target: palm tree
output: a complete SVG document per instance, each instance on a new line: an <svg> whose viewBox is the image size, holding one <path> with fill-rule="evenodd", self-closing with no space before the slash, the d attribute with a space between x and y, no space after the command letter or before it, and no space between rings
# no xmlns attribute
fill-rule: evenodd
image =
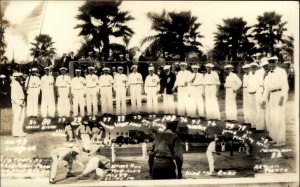
<svg viewBox="0 0 300 187"><path fill-rule="evenodd" d="M56 54L55 49L53 46L54 42L53 42L51 37L47 34L42 34L35 37L35 42L31 43L34 46L29 50L31 51L31 55L36 57L43 56L47 56Z"/></svg>
<svg viewBox="0 0 300 187"><path fill-rule="evenodd" d="M291 34L290 36L287 36L283 38L282 43L283 44L281 48L281 52L283 56L283 59L286 60L291 60L293 63L294 51L294 38Z"/></svg>
<svg viewBox="0 0 300 187"><path fill-rule="evenodd" d="M277 14L273 11L274 12L265 12L262 16L258 16L257 18L258 22L255 26L255 28L253 32L254 33L254 37L258 43L260 47L260 51L263 52L268 53L271 55L275 55L276 53L276 45L280 42L282 41L283 32L287 30L284 26L288 23L286 22L282 22L281 19L282 15Z"/></svg>
<svg viewBox="0 0 300 187"><path fill-rule="evenodd" d="M75 17L83 23L77 24L75 28L80 28L79 36L85 36L89 38L91 42L94 46L94 48L98 49L106 59L109 56L110 42L109 36L122 37L128 39L134 34L133 30L126 25L127 22L134 19L134 18L130 16L128 11L120 11L119 8L122 2L120 1L101 1L89 0L83 5L79 8L80 14Z"/></svg>
<svg viewBox="0 0 300 187"><path fill-rule="evenodd" d="M8 21L3 19L3 14L1 9L0 14L0 62L3 63L1 62L5 62L7 61L7 57L4 55L5 53L6 44L4 36L5 30L8 26L9 25ZM2 1L1 4L2 6Z"/></svg>
<svg viewBox="0 0 300 187"><path fill-rule="evenodd" d="M223 20L224 24L225 25L217 25L218 30L219 31L215 33L214 40L215 41L213 53L215 58L217 58L217 60L234 60L232 61L248 58L253 53L254 47L254 43L249 41L250 36L248 32L251 27L247 26L247 22L245 21L241 18L233 18L231 19L227 19Z"/></svg>
<svg viewBox="0 0 300 187"><path fill-rule="evenodd" d="M191 15L190 11L185 12L185 11L177 13L173 12L167 13L164 9L161 14L153 13L148 13L147 16L151 20L152 24L151 29L156 30L157 34L150 36L145 37L140 44L143 45L148 42L151 42L149 46L145 49L151 53L155 53L168 52L171 54L180 54L180 60L185 60L186 53L194 51L195 53L200 51L198 47L202 45L197 39L204 37L197 31L201 24L196 22L197 21L197 17Z"/></svg>

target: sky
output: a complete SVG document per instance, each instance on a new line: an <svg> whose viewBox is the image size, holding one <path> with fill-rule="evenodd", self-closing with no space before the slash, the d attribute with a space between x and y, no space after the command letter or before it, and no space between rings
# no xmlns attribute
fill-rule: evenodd
<svg viewBox="0 0 300 187"><path fill-rule="evenodd" d="M223 19L238 17L242 17L247 22L249 26L253 25L257 23L257 16L261 15L265 12L275 11L278 14L282 15L282 21L288 21L286 27L288 30L283 34L298 37L299 27L299 5L297 1L262 1L258 2L248 1L241 2L219 1L137 1L123 1L119 9L129 11L131 16L135 17L135 20L128 22L128 26L132 28L135 33L131 39L128 47L139 47L143 50L148 45L140 46L142 38L156 33L151 30L151 23L146 14L150 12L160 13L164 10L177 12L184 11L191 11L192 15L198 17L198 21L202 24L199 29L200 33L206 37L199 40L203 45L202 50L207 51L213 47L214 41L214 33L217 32L217 24L223 24ZM76 52L79 48L82 41L82 37L78 36L79 30L73 28L80 22L74 17L79 13L78 9L85 1L48 1L45 11L44 23L42 29L42 34L49 34L53 39L56 50L58 56L71 51ZM4 13L4 18L13 24L20 24L23 20L39 3L38 1L13 0L9 4ZM8 44L6 56L11 59L13 53L16 60L25 60L30 58L29 53L30 46L21 37L14 34L12 30L8 28L5 36ZM37 30L27 33L31 42L35 35L38 35L39 31ZM122 43L122 39L111 38L112 42ZM297 43L299 38L295 38Z"/></svg>

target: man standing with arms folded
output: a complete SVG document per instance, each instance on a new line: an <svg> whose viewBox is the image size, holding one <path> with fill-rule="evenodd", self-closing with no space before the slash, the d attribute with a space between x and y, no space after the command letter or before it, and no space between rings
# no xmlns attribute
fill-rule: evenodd
<svg viewBox="0 0 300 187"><path fill-rule="evenodd" d="M242 83L240 79L236 74L232 72L233 68L233 66L229 64L224 66L225 71L227 75L226 78L224 87L226 88L225 103L226 119L230 121L237 121L237 113L236 94L237 90L242 86Z"/></svg>
<svg viewBox="0 0 300 187"><path fill-rule="evenodd" d="M211 63L209 63L205 65L207 71L204 75L203 79L205 96L205 104L206 114L206 118L210 120L220 120L220 114L217 96L218 91L220 83L218 74L214 71L212 71L212 68L215 66Z"/></svg>
<svg viewBox="0 0 300 187"><path fill-rule="evenodd" d="M69 117L70 115L70 102L69 98L71 97L70 89L71 83L71 77L66 74L67 70L67 68L63 67L61 68L60 69L61 73L62 74L57 77L55 85L57 87L58 91L58 100L57 109L59 117Z"/></svg>
<svg viewBox="0 0 300 187"><path fill-rule="evenodd" d="M20 82L22 78L23 74L18 72L14 72L12 76L12 81L10 85L11 87L11 99L13 115L12 136L21 137L26 136L26 133L23 132L23 125L25 116L24 109L25 104L24 99L25 101L25 95L24 93L21 85Z"/></svg>
<svg viewBox="0 0 300 187"><path fill-rule="evenodd" d="M203 75L202 73L198 73L199 66L197 65L191 65L193 73L192 76L193 77L191 81L189 82L190 86L189 91L191 103L191 105L188 110L188 116L193 117L193 118L197 117L197 111L198 109L198 114L200 117L204 117L204 105L203 98L204 92L203 79Z"/></svg>
<svg viewBox="0 0 300 187"><path fill-rule="evenodd" d="M86 94L85 85L86 87L86 80L82 77L81 76L81 71L80 69L76 69L75 71L76 77L73 78L71 82L71 91L73 99L73 115L74 117L78 116L78 105L80 108L80 116L84 116L85 112L84 108L85 104L85 102L84 98Z"/></svg>
<svg viewBox="0 0 300 187"><path fill-rule="evenodd" d="M167 66L164 66L165 75L162 77L161 84L160 94L163 94L163 99L164 113L167 114L175 114L174 100L173 91L172 89L176 80L176 75L172 72L170 70L171 66L169 65L165 65Z"/></svg>
<svg viewBox="0 0 300 187"><path fill-rule="evenodd" d="M129 74L128 79L128 83L130 87L130 93L131 99L132 111L133 113L137 113L141 111L141 95L142 89L143 79L141 74L137 72L137 65L133 65L131 68L133 72Z"/></svg>
<svg viewBox="0 0 300 187"><path fill-rule="evenodd" d="M147 112L150 113L158 113L158 99L157 95L159 91L160 87L159 82L160 84L160 80L159 77L155 74L154 73L154 68L153 66L148 68L149 72L149 74L146 78L144 88L145 92L147 95Z"/></svg>
<svg viewBox="0 0 300 187"><path fill-rule="evenodd" d="M123 73L124 68L121 66L120 66L117 68L118 72L114 77L114 86L116 101L116 115L126 115L126 96L127 82L128 80L126 75L124 74Z"/></svg>
<svg viewBox="0 0 300 187"><path fill-rule="evenodd" d="M97 116L98 112L98 102L97 98L98 88L98 76L94 73L95 68L90 66L88 69L89 74L87 75L86 76L86 96L87 110L87 114L90 116Z"/></svg>
<svg viewBox="0 0 300 187"><path fill-rule="evenodd" d="M272 57L268 60L269 62L269 71L266 77L265 76L263 98L262 107L266 109L266 102L268 101L269 114L265 118L269 118L270 126L270 137L277 143L273 146L284 146L286 143L286 138L285 113L285 109L288 96L288 91L289 89L287 75L286 71L282 68L278 67L278 57Z"/></svg>
<svg viewBox="0 0 300 187"><path fill-rule="evenodd" d="M244 73L243 78L243 106L244 122L245 124L249 124L251 123L250 116L250 101L249 103L250 97L247 89L248 85L248 81L249 77L250 65L248 64L246 64L242 66L242 69Z"/></svg>
<svg viewBox="0 0 300 187"><path fill-rule="evenodd" d="M102 113L108 115L106 114L111 114L113 113L113 109L112 92L113 82L113 78L112 76L108 74L110 69L106 67L104 69L103 67L104 74L99 77L98 83L100 91L101 99Z"/></svg>
<svg viewBox="0 0 300 187"><path fill-rule="evenodd" d="M26 80L25 84L25 88L27 88L27 116L36 117L38 116L38 103L40 90L41 82L40 78L37 75L38 68L32 68L31 70L31 74Z"/></svg>
<svg viewBox="0 0 300 187"><path fill-rule="evenodd" d="M55 107L54 88L54 78L51 74L50 71L50 67L45 67L44 70L45 70L45 74L41 79L42 100L41 103L41 114L43 118L48 117L46 116L54 117L55 111Z"/></svg>
<svg viewBox="0 0 300 187"><path fill-rule="evenodd" d="M189 101L188 94L188 85L191 80L191 77L192 75L190 71L186 70L187 64L186 62L181 62L180 65L181 70L177 73L176 78L176 80L172 91L175 91L176 87L177 89L177 101L178 105L177 112L179 116L185 116L189 106L188 105L188 99Z"/></svg>

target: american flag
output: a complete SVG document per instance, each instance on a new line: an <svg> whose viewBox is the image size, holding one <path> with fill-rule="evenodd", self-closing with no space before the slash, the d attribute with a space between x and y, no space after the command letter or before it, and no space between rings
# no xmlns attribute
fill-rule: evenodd
<svg viewBox="0 0 300 187"><path fill-rule="evenodd" d="M15 34L21 35L27 42L28 40L28 33L39 29L41 26L43 17L43 13L45 8L46 3L44 1L40 3L39 3L24 19L21 24L16 24L12 25L13 30Z"/></svg>

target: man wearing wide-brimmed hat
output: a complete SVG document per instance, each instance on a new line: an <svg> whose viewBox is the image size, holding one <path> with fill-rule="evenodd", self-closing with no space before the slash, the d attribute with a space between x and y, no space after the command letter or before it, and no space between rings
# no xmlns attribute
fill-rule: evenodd
<svg viewBox="0 0 300 187"><path fill-rule="evenodd" d="M55 87L56 85L58 92L58 98L57 109L59 117L69 117L70 115L70 101L69 97L71 96L70 93L71 80L70 76L66 74L67 70L67 68L63 67L60 68L61 74L56 79Z"/></svg>
<svg viewBox="0 0 300 187"><path fill-rule="evenodd" d="M22 78L23 74L18 72L14 72L12 76L12 81L10 85L11 87L11 99L13 115L12 135L15 136L19 137L26 136L26 133L23 132L23 125L25 116L24 115L24 107L25 103L24 102L25 98L25 94L24 93L21 85L20 82Z"/></svg>
<svg viewBox="0 0 300 187"><path fill-rule="evenodd" d="M25 88L27 88L27 116L36 117L38 116L38 100L40 91L41 81L37 74L38 69L36 68L32 68L31 71L32 72L30 76L28 77L27 78L25 82Z"/></svg>
<svg viewBox="0 0 300 187"><path fill-rule="evenodd" d="M264 85L263 102L262 106L266 109L266 102L268 102L268 112L266 116L269 120L269 132L271 137L276 144L273 146L284 146L286 143L286 137L285 112L286 104L288 96L288 91L289 89L287 76L286 71L282 68L278 67L278 58L275 56L268 59L269 65L269 70L268 74L265 78Z"/></svg>

